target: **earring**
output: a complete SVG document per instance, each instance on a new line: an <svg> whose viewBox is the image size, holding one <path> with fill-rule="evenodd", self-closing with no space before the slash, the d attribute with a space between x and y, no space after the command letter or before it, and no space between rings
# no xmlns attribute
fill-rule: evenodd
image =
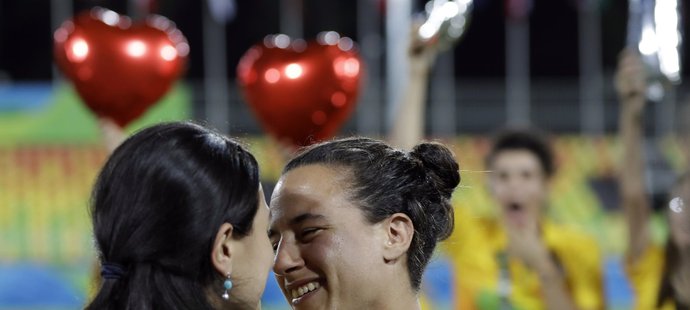
<svg viewBox="0 0 690 310"><path fill-rule="evenodd" d="M222 293L222 297L224 300L228 300L229 299L229 295L228 291L232 289L233 285L233 284L230 278L230 273L227 274L227 278L224 282L224 286L225 290L223 294Z"/></svg>

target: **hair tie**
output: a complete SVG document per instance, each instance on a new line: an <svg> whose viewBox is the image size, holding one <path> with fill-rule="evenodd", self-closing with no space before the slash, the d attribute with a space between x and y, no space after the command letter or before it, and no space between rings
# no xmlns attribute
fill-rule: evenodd
<svg viewBox="0 0 690 310"><path fill-rule="evenodd" d="M123 266L118 264L112 263L103 263L101 267L101 275L103 279L114 279L116 280L121 278L125 274L125 270Z"/></svg>

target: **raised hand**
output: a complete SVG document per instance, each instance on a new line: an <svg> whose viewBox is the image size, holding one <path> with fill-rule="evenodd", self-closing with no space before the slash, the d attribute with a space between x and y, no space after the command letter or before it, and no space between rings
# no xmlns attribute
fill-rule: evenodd
<svg viewBox="0 0 690 310"><path fill-rule="evenodd" d="M619 60L614 80L617 93L622 106L621 108L631 112L641 112L644 107L646 100L645 95L647 87L647 74L640 55L635 51L628 49L624 49L619 56Z"/></svg>

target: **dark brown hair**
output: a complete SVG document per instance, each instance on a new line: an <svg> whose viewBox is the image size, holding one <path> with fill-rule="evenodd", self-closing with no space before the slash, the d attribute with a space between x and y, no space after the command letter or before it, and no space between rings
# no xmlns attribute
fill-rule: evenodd
<svg viewBox="0 0 690 310"><path fill-rule="evenodd" d="M538 160L545 176L549 179L555 172L555 166L553 152L544 134L534 130L526 130L510 129L499 132L493 139L493 145L486 159L486 166L490 168L496 156L503 151L524 150L533 154Z"/></svg>

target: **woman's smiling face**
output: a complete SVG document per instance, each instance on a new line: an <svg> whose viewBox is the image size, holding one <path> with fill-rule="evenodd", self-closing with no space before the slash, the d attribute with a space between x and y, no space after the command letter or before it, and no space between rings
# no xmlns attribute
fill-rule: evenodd
<svg viewBox="0 0 690 310"><path fill-rule="evenodd" d="M294 309L363 309L368 307L386 284L380 280L385 264L379 245L386 242L378 224L369 224L360 208L350 198L349 186L350 174L346 168L334 168L323 165L314 164L296 168L283 175L275 189L270 205L271 216L269 233L275 252L274 270L277 281L288 301Z"/></svg>

